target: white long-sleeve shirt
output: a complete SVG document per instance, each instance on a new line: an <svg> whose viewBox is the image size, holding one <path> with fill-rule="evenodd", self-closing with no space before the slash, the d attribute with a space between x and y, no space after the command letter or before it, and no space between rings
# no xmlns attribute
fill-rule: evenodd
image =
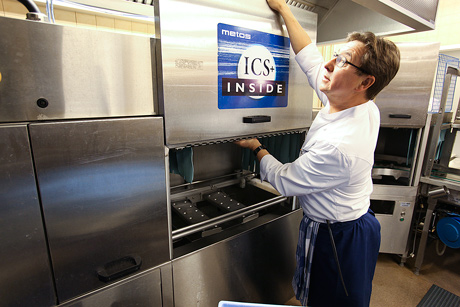
<svg viewBox="0 0 460 307"><path fill-rule="evenodd" d="M261 179L269 181L283 196L297 196L305 214L315 221L322 222L326 220L343 222L357 219L367 212L370 204L370 195L373 191L371 174L374 158L374 153L380 125L380 115L377 106L371 100L366 103L338 112L329 114L329 106L327 98L318 88L324 67L322 58L315 45L310 44L297 54L296 59L302 69L306 74L310 84L315 90L325 106L318 114L308 132L307 137L302 147L300 157L292 163L282 164L271 155L267 155L262 158L260 165Z"/></svg>

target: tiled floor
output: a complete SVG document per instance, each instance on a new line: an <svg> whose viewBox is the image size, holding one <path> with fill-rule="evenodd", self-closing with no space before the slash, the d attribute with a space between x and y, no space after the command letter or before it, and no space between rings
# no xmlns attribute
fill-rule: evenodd
<svg viewBox="0 0 460 307"><path fill-rule="evenodd" d="M413 273L414 269L415 258L409 258L405 266L401 267L399 256L388 254L380 254L377 265L373 283L373 290L370 307L386 307L397 306L412 307L417 305L433 284L434 284L460 297L460 249L455 249L447 248L442 256L439 256L436 251L436 241L428 243L423 264L418 276ZM294 298L287 302L286 305L300 306L299 302Z"/></svg>
<svg viewBox="0 0 460 307"><path fill-rule="evenodd" d="M373 283L373 293L371 299L371 307L390 306L416 306L420 301L432 285L434 284L460 297L460 249L456 249L446 248L445 253L440 257L436 251L436 240L427 245L424 261L418 276L413 273L414 269L415 258L409 259L404 267L399 266L399 257L392 255L380 254Z"/></svg>

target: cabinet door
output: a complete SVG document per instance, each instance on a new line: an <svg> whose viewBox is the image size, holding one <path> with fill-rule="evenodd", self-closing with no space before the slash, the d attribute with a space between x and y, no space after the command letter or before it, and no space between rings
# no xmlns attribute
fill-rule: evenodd
<svg viewBox="0 0 460 307"><path fill-rule="evenodd" d="M375 101L380 110L382 127L423 127L425 124L437 65L438 61L439 43L397 43L401 56L400 67L396 76L384 90L376 97Z"/></svg>
<svg viewBox="0 0 460 307"><path fill-rule="evenodd" d="M0 126L0 260L0 291L1 305L10 306L30 306L31 302L36 306L50 306L55 304L55 300L48 254L33 168L27 129L27 125L13 125L9 126Z"/></svg>
<svg viewBox="0 0 460 307"><path fill-rule="evenodd" d="M46 120L151 115L157 114L156 99L156 82L152 69L155 65L154 58L156 40L150 37L75 27L62 26L49 23L38 23L12 18L0 18L0 67L3 78L0 93L0 122L36 121L41 118Z"/></svg>
<svg viewBox="0 0 460 307"><path fill-rule="evenodd" d="M60 302L108 284L131 274L156 266L169 260L163 126L161 117L133 118L60 122L30 124L30 131L40 193L42 201L56 283L58 298Z"/></svg>
<svg viewBox="0 0 460 307"><path fill-rule="evenodd" d="M162 278L162 274L166 272L170 272L170 263L158 267L125 279L120 282L105 288L95 291L83 296L60 305L60 307L93 307L116 306L128 307L149 306L156 307L171 306L170 300L164 303L162 294L163 290Z"/></svg>

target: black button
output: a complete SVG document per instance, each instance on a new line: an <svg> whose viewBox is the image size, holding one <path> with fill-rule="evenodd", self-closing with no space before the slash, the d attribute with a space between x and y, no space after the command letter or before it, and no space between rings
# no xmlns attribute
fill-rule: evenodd
<svg viewBox="0 0 460 307"><path fill-rule="evenodd" d="M41 108L45 108L49 105L48 101L44 98L39 98L37 101L37 106Z"/></svg>

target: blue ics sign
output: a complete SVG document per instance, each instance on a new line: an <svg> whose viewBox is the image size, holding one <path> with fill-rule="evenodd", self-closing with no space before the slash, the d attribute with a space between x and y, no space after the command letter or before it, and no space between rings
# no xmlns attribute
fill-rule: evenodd
<svg viewBox="0 0 460 307"><path fill-rule="evenodd" d="M220 23L218 27L218 78L219 94L218 105L219 109L260 108L286 107L288 102L289 61L290 47L290 38Z"/></svg>

